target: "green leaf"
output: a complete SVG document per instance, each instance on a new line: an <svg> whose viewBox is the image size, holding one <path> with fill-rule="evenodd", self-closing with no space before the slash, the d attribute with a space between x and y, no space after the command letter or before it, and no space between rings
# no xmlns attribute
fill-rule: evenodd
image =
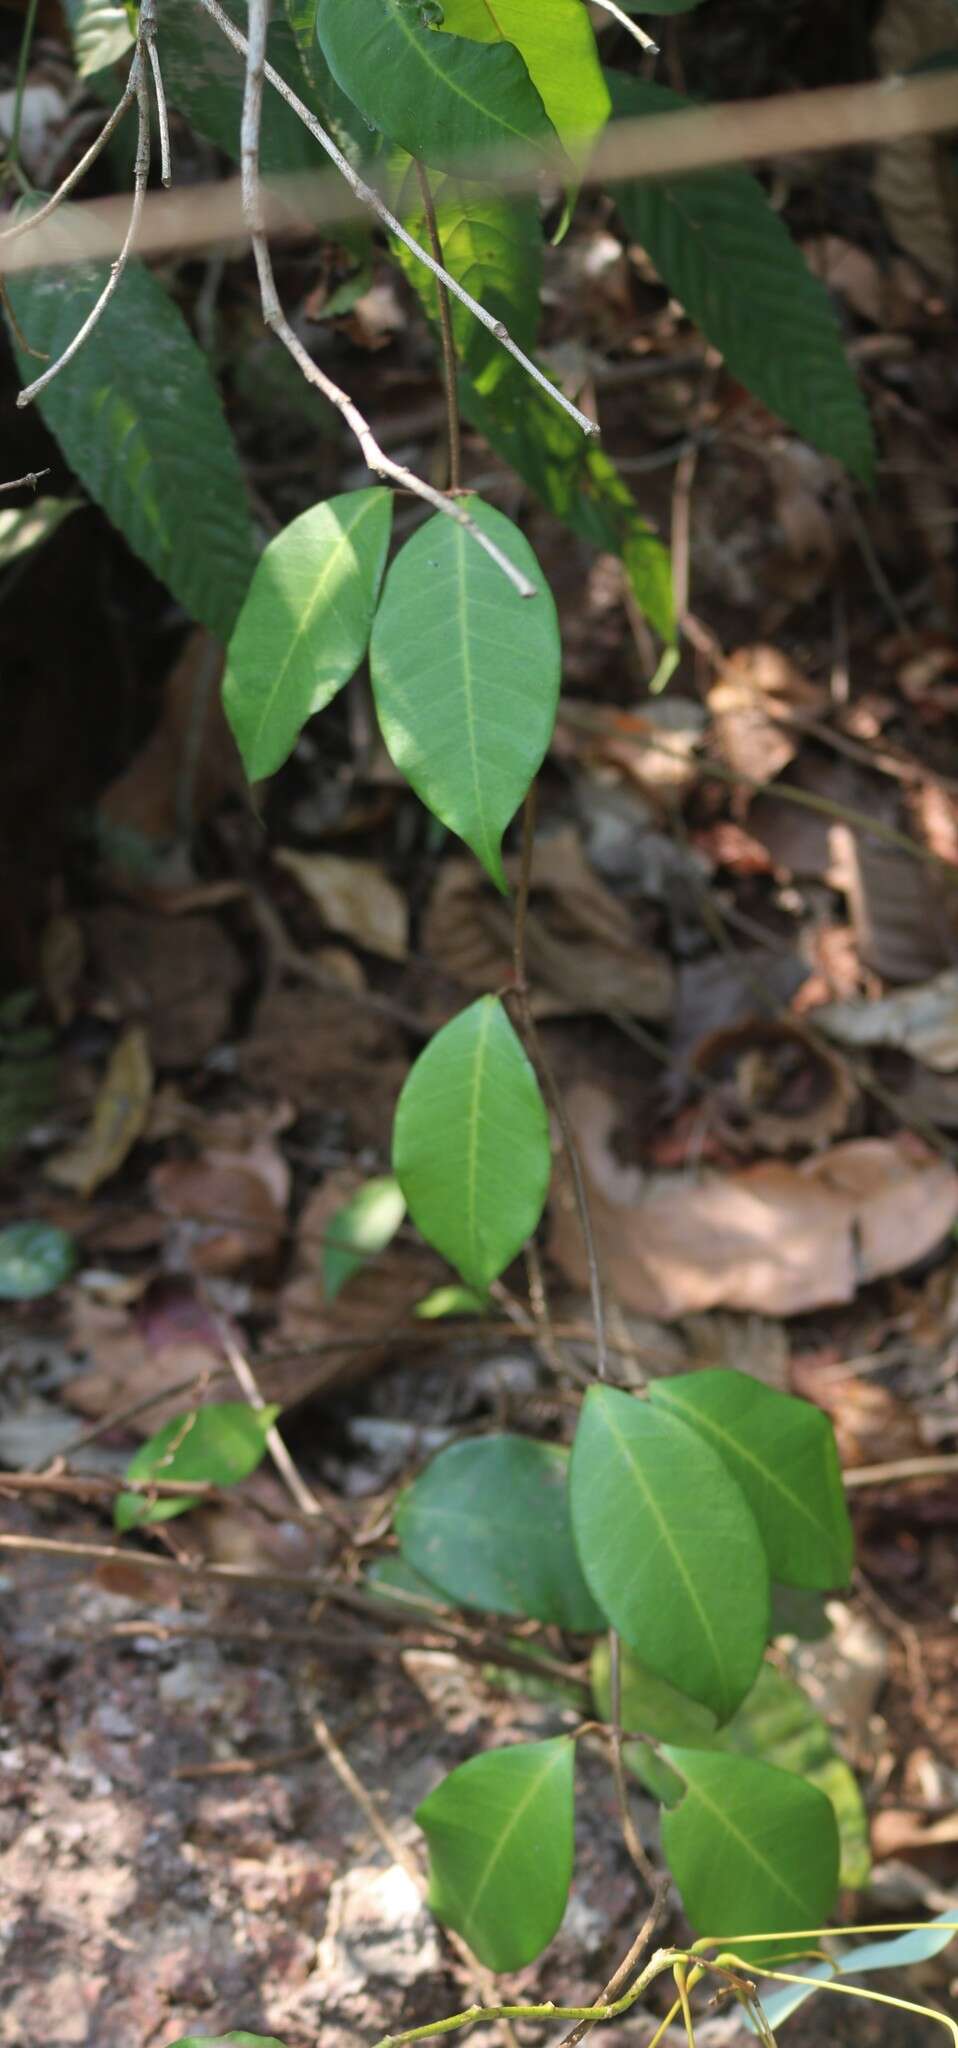
<svg viewBox="0 0 958 2048"><path fill-rule="evenodd" d="M509 519L477 498L468 507L476 522L536 587L536 597L524 600L466 530L438 514L407 541L390 568L372 632L370 665L379 723L392 760L433 814L468 843L499 889L507 890L501 854L502 834L521 803L546 754L555 721L561 669L560 637L554 601L530 546Z"/></svg>
<svg viewBox="0 0 958 2048"><path fill-rule="evenodd" d="M373 1561L365 1575L365 1582L371 1593L386 1604L413 1611L414 1615L425 1611L434 1610L448 1613L448 1603L441 1591L399 1555L389 1555Z"/></svg>
<svg viewBox="0 0 958 2048"><path fill-rule="evenodd" d="M844 351L840 328L824 285L811 273L757 180L741 168L733 168L636 181L615 187L614 199L628 234L647 251L667 287L724 358L730 373L799 433L868 483L874 467L874 447L866 404ZM616 117L668 114L691 104L654 83L608 73Z"/></svg>
<svg viewBox="0 0 958 2048"><path fill-rule="evenodd" d="M125 1479L143 1482L154 1480L203 1483L223 1487L237 1483L255 1470L265 1454L267 1436L281 1409L271 1403L258 1409L242 1403L211 1404L173 1418L138 1449L126 1468ZM139 1493L120 1494L115 1504L115 1521L118 1529L165 1521L187 1511L195 1504L188 1496L151 1501Z"/></svg>
<svg viewBox="0 0 958 2048"><path fill-rule="evenodd" d="M548 1119L533 1069L499 999L483 996L437 1033L417 1059L401 1091L395 1115L392 1164L411 1214L422 1235L455 1266L469 1286L485 1291L535 1231L542 1213L550 1179L551 1157Z"/></svg>
<svg viewBox="0 0 958 2048"><path fill-rule="evenodd" d="M636 501L604 451L584 435L512 359L500 351L488 361L478 383L464 375L459 382L463 415L519 474L544 504L579 536L599 549L622 556L637 602L647 619L666 641L674 641L676 632L670 554L640 515Z"/></svg>
<svg viewBox="0 0 958 2048"><path fill-rule="evenodd" d="M420 23L417 10L404 6L401 0L318 0L315 23L320 46L339 87L386 137L426 163L441 168L454 167L494 149L527 150L529 143L543 143L552 133L543 104L517 51L505 43L491 49L458 36L440 34Z"/></svg>
<svg viewBox="0 0 958 2048"><path fill-rule="evenodd" d="M135 39L126 8L116 0L66 0L65 10L69 24L77 73L82 78L88 77L115 63L131 49Z"/></svg>
<svg viewBox="0 0 958 2048"><path fill-rule="evenodd" d="M761 1992L762 2007L770 2025L775 2028L794 2013L822 1984L840 1977L855 1979L882 1970L911 1968L938 1955L953 1941L958 1930L958 1906L952 1906L934 1920L894 1938L859 1944L838 1952L830 1948L828 1961L802 1967L801 1974L808 1979L807 1985L787 1985ZM748 2024L755 2030L750 2018Z"/></svg>
<svg viewBox="0 0 958 2048"><path fill-rule="evenodd" d="M587 1582L609 1621L652 1672L727 1720L751 1686L762 1658L769 1617L769 1574L761 1539L746 1499L715 1452L679 1417L613 1388L592 1387L586 1395L576 1435L571 1468L571 1505L576 1545Z"/></svg>
<svg viewBox="0 0 958 2048"><path fill-rule="evenodd" d="M0 1230L0 1300L35 1300L50 1293L71 1275L76 1262L75 1248L72 1240L64 1231L50 1224L24 1221Z"/></svg>
<svg viewBox="0 0 958 2048"><path fill-rule="evenodd" d="M197 2036L181 2037L175 2042L170 2044L170 2048L284 2048L284 2044L275 2037L268 2037L243 2031L233 2031L227 2034L215 2037Z"/></svg>
<svg viewBox="0 0 958 2048"><path fill-rule="evenodd" d="M138 554L191 614L225 640L229 634L255 566L256 553L240 463L208 366L175 304L149 271L136 262L129 264L117 293L76 358L36 401L44 419L79 478ZM8 279L6 288L18 325L32 346L56 358L75 335L107 283L108 263L40 270ZM36 376L37 363L15 346L17 361L25 382Z"/></svg>
<svg viewBox="0 0 958 2048"><path fill-rule="evenodd" d="M536 1958L557 1931L566 1905L573 1864L574 1745L568 1736L493 1750L474 1756L451 1773L419 1807L415 1817L426 1836L430 1854L430 1904L439 1919L461 1935L482 1963L496 1971L518 1970Z"/></svg>
<svg viewBox="0 0 958 2048"><path fill-rule="evenodd" d="M573 1631L599 1631L605 1622L584 1581L574 1547L567 1493L568 1452L559 1446L504 1433L454 1444L441 1451L396 1504L395 1527L405 1558L457 1603L494 1613L528 1616Z"/></svg>
<svg viewBox="0 0 958 2048"><path fill-rule="evenodd" d="M487 1303L486 1298L464 1287L453 1285L445 1285L433 1289L415 1305L414 1313L417 1318L428 1321L457 1316L474 1316L484 1313Z"/></svg>
<svg viewBox="0 0 958 2048"><path fill-rule="evenodd" d="M0 510L0 570L4 569L20 556L31 551L50 538L67 516L79 508L81 500L39 497L21 508Z"/></svg>
<svg viewBox="0 0 958 2048"><path fill-rule="evenodd" d="M171 103L187 117L194 129L238 162L240 155L240 131L245 69L244 60L231 46L213 20L192 0L163 0L161 57L166 90ZM329 160L278 92L268 85L263 95L260 160L264 176L315 169ZM299 57L292 29L277 11L269 24L266 58L305 103L323 119ZM242 0L221 0L230 19L246 32L246 8Z"/></svg>
<svg viewBox="0 0 958 2048"><path fill-rule="evenodd" d="M370 1180L333 1215L327 1227L322 1254L323 1287L327 1300L333 1301L350 1277L365 1266L368 1260L386 1248L400 1227L406 1212L405 1199L394 1176L380 1176Z"/></svg>
<svg viewBox="0 0 958 2048"><path fill-rule="evenodd" d="M581 0L442 0L443 12L442 30L487 43L509 43L518 50L557 134L573 160L583 162L591 143L610 117L611 101L603 74L588 13Z"/></svg>
<svg viewBox="0 0 958 2048"><path fill-rule="evenodd" d="M439 174L430 179L445 268L486 310L505 323L516 343L528 354L535 347L543 264L543 241L538 209L534 198L509 199L486 187ZM496 338L454 297L450 296L450 312L458 359L472 377L481 377L494 359L496 366L509 360ZM438 323L438 286L434 275L397 238L393 251L435 327ZM396 210L404 226L421 243L428 245L429 228L415 171L409 172L398 196Z"/></svg>
<svg viewBox="0 0 958 2048"><path fill-rule="evenodd" d="M377 487L339 495L304 512L271 541L257 567L230 643L223 692L224 707L251 782L274 773L290 754L307 719L326 706L357 669L365 652L388 549L392 516L392 493Z"/></svg>
<svg viewBox="0 0 958 2048"><path fill-rule="evenodd" d="M809 1403L781 1393L744 1373L716 1368L653 1381L649 1390L653 1403L681 1416L719 1454L747 1498L764 1541L772 1576L783 1584L824 1591L848 1585L854 1561L854 1539L847 1508L832 1424L822 1411Z"/></svg>
<svg viewBox="0 0 958 2048"><path fill-rule="evenodd" d="M355 105L336 83L317 40L315 17L317 0L285 0L285 15L293 34L302 67L312 87L310 103L324 126L356 168L361 168L379 152L382 139L363 117ZM360 231L356 223L344 223L336 230L348 247L352 245L352 237Z"/></svg>
<svg viewBox="0 0 958 2048"><path fill-rule="evenodd" d="M834 1812L823 1791L790 1773L750 1759L695 1749L668 1747L665 1757L687 1782L682 1802L662 1815L662 1843L690 1921L699 1932L715 1937L797 1930L823 1925L833 1908L838 1888L839 1846Z"/></svg>

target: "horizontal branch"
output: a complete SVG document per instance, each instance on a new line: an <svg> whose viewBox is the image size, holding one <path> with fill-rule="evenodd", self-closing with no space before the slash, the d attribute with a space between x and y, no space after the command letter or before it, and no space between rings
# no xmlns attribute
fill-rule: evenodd
<svg viewBox="0 0 958 2048"><path fill-rule="evenodd" d="M958 125L953 72L782 95L614 123L603 133L582 182L600 185L626 179L655 178L789 154L885 144L912 136L940 134ZM152 193L146 201L137 245L143 255L204 248L229 241L246 242L239 178L185 192ZM107 199L74 206L67 215L55 214L3 253L4 273L112 258L122 246L129 208L125 199ZM366 208L338 177L320 172L264 182L265 226L270 235L304 239L323 228L363 217ZM542 172L541 157L536 163L500 159L484 165L484 175L508 191L539 189Z"/></svg>

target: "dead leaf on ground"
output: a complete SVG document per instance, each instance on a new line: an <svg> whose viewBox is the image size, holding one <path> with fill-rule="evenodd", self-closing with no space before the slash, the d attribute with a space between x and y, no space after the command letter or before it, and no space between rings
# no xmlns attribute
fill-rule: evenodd
<svg viewBox="0 0 958 2048"><path fill-rule="evenodd" d="M873 187L892 234L906 251L942 282L952 287L958 280L958 176L948 138L915 136L884 145L877 153ZM880 72L897 75L909 72L944 50L958 51L958 26L951 0L885 0L873 39Z"/></svg>
<svg viewBox="0 0 958 2048"><path fill-rule="evenodd" d="M757 988L765 993L769 1015L791 1002L805 980L809 970L799 958L789 954L776 955L750 948L733 956L716 953L682 964L678 971L670 1047L675 1061L684 1061L706 1036L744 1023L756 1015L759 1002Z"/></svg>
<svg viewBox="0 0 958 2048"><path fill-rule="evenodd" d="M910 1810L888 1807L874 1814L871 1824L871 1852L877 1861L909 1852L934 1849L958 1843L958 1811L932 1821Z"/></svg>
<svg viewBox="0 0 958 2048"><path fill-rule="evenodd" d="M570 1090L566 1103L581 1152L602 1265L614 1292L624 1305L667 1320L720 1306L782 1317L853 1299L858 1286L880 1275L900 1271L937 1247L958 1216L958 1173L907 1140L865 1139L842 1144L799 1166L769 1161L730 1175L647 1177L637 1167L621 1165L611 1147L618 1112L611 1098L589 1084ZM549 1251L567 1279L578 1287L586 1283L587 1269L577 1214L568 1184L562 1183L552 1199Z"/></svg>
<svg viewBox="0 0 958 2048"><path fill-rule="evenodd" d="M840 1043L864 1046L896 1046L938 1072L948 1074L958 1071L958 969L952 969L917 987L903 989L890 996L868 1002L835 1003L822 1006L813 1013L813 1023Z"/></svg>
<svg viewBox="0 0 958 2048"><path fill-rule="evenodd" d="M190 1404L205 1399L226 1362L209 1312L198 1302L188 1282L163 1278L153 1282L136 1305L126 1306L101 1301L80 1288L69 1290L70 1347L90 1361L63 1388L63 1400L93 1422L158 1396L156 1403L123 1426L146 1438ZM225 1380L217 1380L211 1398L224 1399Z"/></svg>
<svg viewBox="0 0 958 2048"><path fill-rule="evenodd" d="M707 695L718 751L731 769L754 782L772 782L795 757L801 744L801 715L826 716L830 703L827 692L810 681L787 656L773 646L742 647L731 655Z"/></svg>
<svg viewBox="0 0 958 2048"><path fill-rule="evenodd" d="M838 234L827 233L803 240L802 250L809 267L831 291L840 294L860 317L876 326L885 325L885 287L882 273L874 257L867 251Z"/></svg>
<svg viewBox="0 0 958 2048"><path fill-rule="evenodd" d="M952 966L958 956L958 878L894 846L839 824L832 829L832 841L840 877L862 959L886 980L918 984Z"/></svg>
<svg viewBox="0 0 958 2048"><path fill-rule="evenodd" d="M245 977L241 961L222 925L212 917L190 916L171 922L163 917L110 904L89 913L83 920L91 958L90 973L94 1006L107 1016L141 1021L148 1032L153 1063L159 1068L192 1067L223 1042L231 1021L233 998Z"/></svg>
<svg viewBox="0 0 958 2048"><path fill-rule="evenodd" d="M271 857L293 877L318 910L323 921L332 931L350 937L363 948L393 960L404 960L408 950L408 911L405 899L374 862L323 853L306 853L287 848L276 848Z"/></svg>
<svg viewBox="0 0 958 2048"><path fill-rule="evenodd" d="M601 883L584 858L576 831L568 829L536 841L533 858L526 950L535 1014L540 1017L621 1011L655 1021L668 1016L673 998L673 973L667 960L642 943L631 912ZM423 923L423 947L442 970L471 990L497 990L512 976L513 917L509 908L470 862L454 860L444 862ZM514 883L518 877L518 860L506 861L507 874Z"/></svg>
<svg viewBox="0 0 958 2048"><path fill-rule="evenodd" d="M91 1124L78 1143L52 1156L45 1164L45 1173L58 1184L75 1190L87 1198L119 1169L143 1130L148 1117L153 1085L153 1076L146 1033L140 1026L129 1027L114 1048L96 1098Z"/></svg>
<svg viewBox="0 0 958 2048"><path fill-rule="evenodd" d="M787 1019L752 1019L709 1036L694 1050L692 1069L710 1083L706 1112L723 1140L734 1149L776 1153L817 1148L844 1130L858 1093L847 1063L812 1043Z"/></svg>
<svg viewBox="0 0 958 2048"><path fill-rule="evenodd" d="M126 841L143 849L159 863L158 870L150 865L148 885L187 884L193 880L188 846L196 827L230 787L242 788L243 780L238 756L221 707L219 687L223 665L223 650L210 634L198 628L192 632L165 683L159 720L146 743L100 798L98 814L104 827L104 865L142 882L142 859L132 863L124 849Z"/></svg>
<svg viewBox="0 0 958 2048"><path fill-rule="evenodd" d="M327 1123L336 1145L373 1146L385 1156L388 1152L395 1102L409 1066L400 1032L390 1020L344 997L301 983L269 989L257 1006L251 1032L237 1047L239 1072L248 1086L273 1092L279 1082L293 1105ZM315 956L329 972L331 987L336 979L328 960L329 948ZM361 963L348 956L362 983Z"/></svg>
<svg viewBox="0 0 958 2048"><path fill-rule="evenodd" d="M842 1467L868 1466L919 1455L928 1450L913 1408L877 1380L865 1378L853 1372L831 1352L800 1353L793 1357L789 1377L789 1389L822 1409L833 1421Z"/></svg>
<svg viewBox="0 0 958 2048"><path fill-rule="evenodd" d="M210 1150L195 1160L173 1159L156 1166L150 1178L151 1192L159 1210L179 1224L179 1263L204 1273L227 1273L274 1256L283 1239L290 1188L289 1167L274 1143L263 1138L240 1153Z"/></svg>

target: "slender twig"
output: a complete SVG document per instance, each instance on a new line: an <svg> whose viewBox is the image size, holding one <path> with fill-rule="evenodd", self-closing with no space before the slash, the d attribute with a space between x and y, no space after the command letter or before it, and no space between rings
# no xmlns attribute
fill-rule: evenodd
<svg viewBox="0 0 958 2048"><path fill-rule="evenodd" d="M0 484L0 494L21 488L30 487L35 492L41 478L51 473L48 467L36 472L29 472L25 475L16 479Z"/></svg>
<svg viewBox="0 0 958 2048"><path fill-rule="evenodd" d="M138 43L131 72L133 79L138 111L138 137L134 168L134 192L127 234L121 251L111 268L107 282L89 315L59 358L31 384L20 391L16 403L21 409L29 404L74 358L105 312L118 287L135 242L147 186L150 161L150 108L147 77L142 45Z"/></svg>
<svg viewBox="0 0 958 2048"><path fill-rule="evenodd" d="M306 1518L314 1519L323 1513L322 1507L300 1474L278 1429L273 1425L267 1430L265 1441L267 1450L295 1505ZM261 1411L267 1406L250 1363L236 1342L225 1319L218 1316L207 1299L207 1306L214 1320L219 1343L246 1400L252 1408Z"/></svg>
<svg viewBox="0 0 958 2048"><path fill-rule="evenodd" d="M603 1990L599 2004L611 2004L623 1992L655 1932L663 1913L672 1879L665 1875L657 1881L651 1903L645 1918L627 1954ZM561 2042L558 2048L577 2048L596 2022L587 2020L579 2022Z"/></svg>
<svg viewBox="0 0 958 2048"><path fill-rule="evenodd" d="M659 55L659 45L613 0L594 0L594 4L610 15L626 32L630 34L649 55Z"/></svg>
<svg viewBox="0 0 958 2048"><path fill-rule="evenodd" d="M448 484L451 491L458 492L461 482L461 427L458 397L456 349L452 324L449 294L443 279L441 275L437 279L438 307L443 356L444 386L447 415L448 459ZM416 169L433 256L440 270L444 270L442 246L432 191L426 168L417 157Z"/></svg>
<svg viewBox="0 0 958 2048"><path fill-rule="evenodd" d="M15 85L14 111L7 160L12 164L18 164L27 71L38 11L38 0L28 0L20 44Z"/></svg>
<svg viewBox="0 0 958 2048"><path fill-rule="evenodd" d="M854 1490L863 1487L880 1487L886 1484L909 1480L951 1476L958 1474L958 1455L943 1453L889 1461L884 1463L847 1468L842 1475L846 1488Z"/></svg>
<svg viewBox="0 0 958 2048"><path fill-rule="evenodd" d="M379 194L358 175L343 153L281 76L265 59L265 45L260 72L286 101L334 163L352 191L364 204L372 209L390 230L469 310L520 364L526 372L576 423L587 436L596 436L599 428L568 399L516 344L502 321L495 318L468 293L404 227ZM247 40L215 0L200 0L203 6L235 49L247 55ZM244 215L248 217L244 190Z"/></svg>
<svg viewBox="0 0 958 2048"><path fill-rule="evenodd" d="M157 24L157 0L141 0L139 18L139 39L146 48L153 76L161 156L161 183L168 189L172 184L172 174L167 104L158 50L156 46Z"/></svg>
<svg viewBox="0 0 958 2048"><path fill-rule="evenodd" d="M385 454L376 441L368 423L349 396L331 381L313 360L285 316L279 300L265 231L259 165L259 140L264 79L270 69L265 63L267 0L250 0L248 11L249 39L241 38L247 61L241 133L241 165L244 211L256 264L264 323L277 335L303 374L339 412L357 438L370 471L402 487L457 523L482 547L524 600L536 597L536 587L478 525L467 510ZM220 18L214 0L202 0L203 5Z"/></svg>
<svg viewBox="0 0 958 2048"><path fill-rule="evenodd" d="M62 181L52 196L39 208L0 231L0 244L11 242L32 231L53 214L98 158L136 97L135 83L137 60L134 56L129 77L123 94L102 128L81 159Z"/></svg>

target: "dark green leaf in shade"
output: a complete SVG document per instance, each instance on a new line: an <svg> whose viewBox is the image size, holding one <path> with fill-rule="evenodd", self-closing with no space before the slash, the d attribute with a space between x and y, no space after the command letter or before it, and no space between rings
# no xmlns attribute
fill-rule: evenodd
<svg viewBox="0 0 958 2048"><path fill-rule="evenodd" d="M457 1603L500 1614L524 1615L574 1631L600 1631L605 1622L584 1581L574 1547L568 1505L568 1453L562 1447L504 1433L455 1444L440 1452L396 1504L395 1525L404 1557Z"/></svg>
<svg viewBox="0 0 958 2048"><path fill-rule="evenodd" d="M427 1839L430 1861L430 1903L438 1918L461 1934L480 1961L495 1971L517 1970L534 1960L557 1932L566 1904L573 1865L574 1745L568 1736L492 1750L473 1757L453 1771L418 1808L415 1816Z"/></svg>
<svg viewBox="0 0 958 2048"><path fill-rule="evenodd" d="M24 1221L9 1226L0 1232L0 1300L28 1300L40 1298L52 1292L70 1276L76 1263L74 1242L62 1229L48 1223Z"/></svg>

